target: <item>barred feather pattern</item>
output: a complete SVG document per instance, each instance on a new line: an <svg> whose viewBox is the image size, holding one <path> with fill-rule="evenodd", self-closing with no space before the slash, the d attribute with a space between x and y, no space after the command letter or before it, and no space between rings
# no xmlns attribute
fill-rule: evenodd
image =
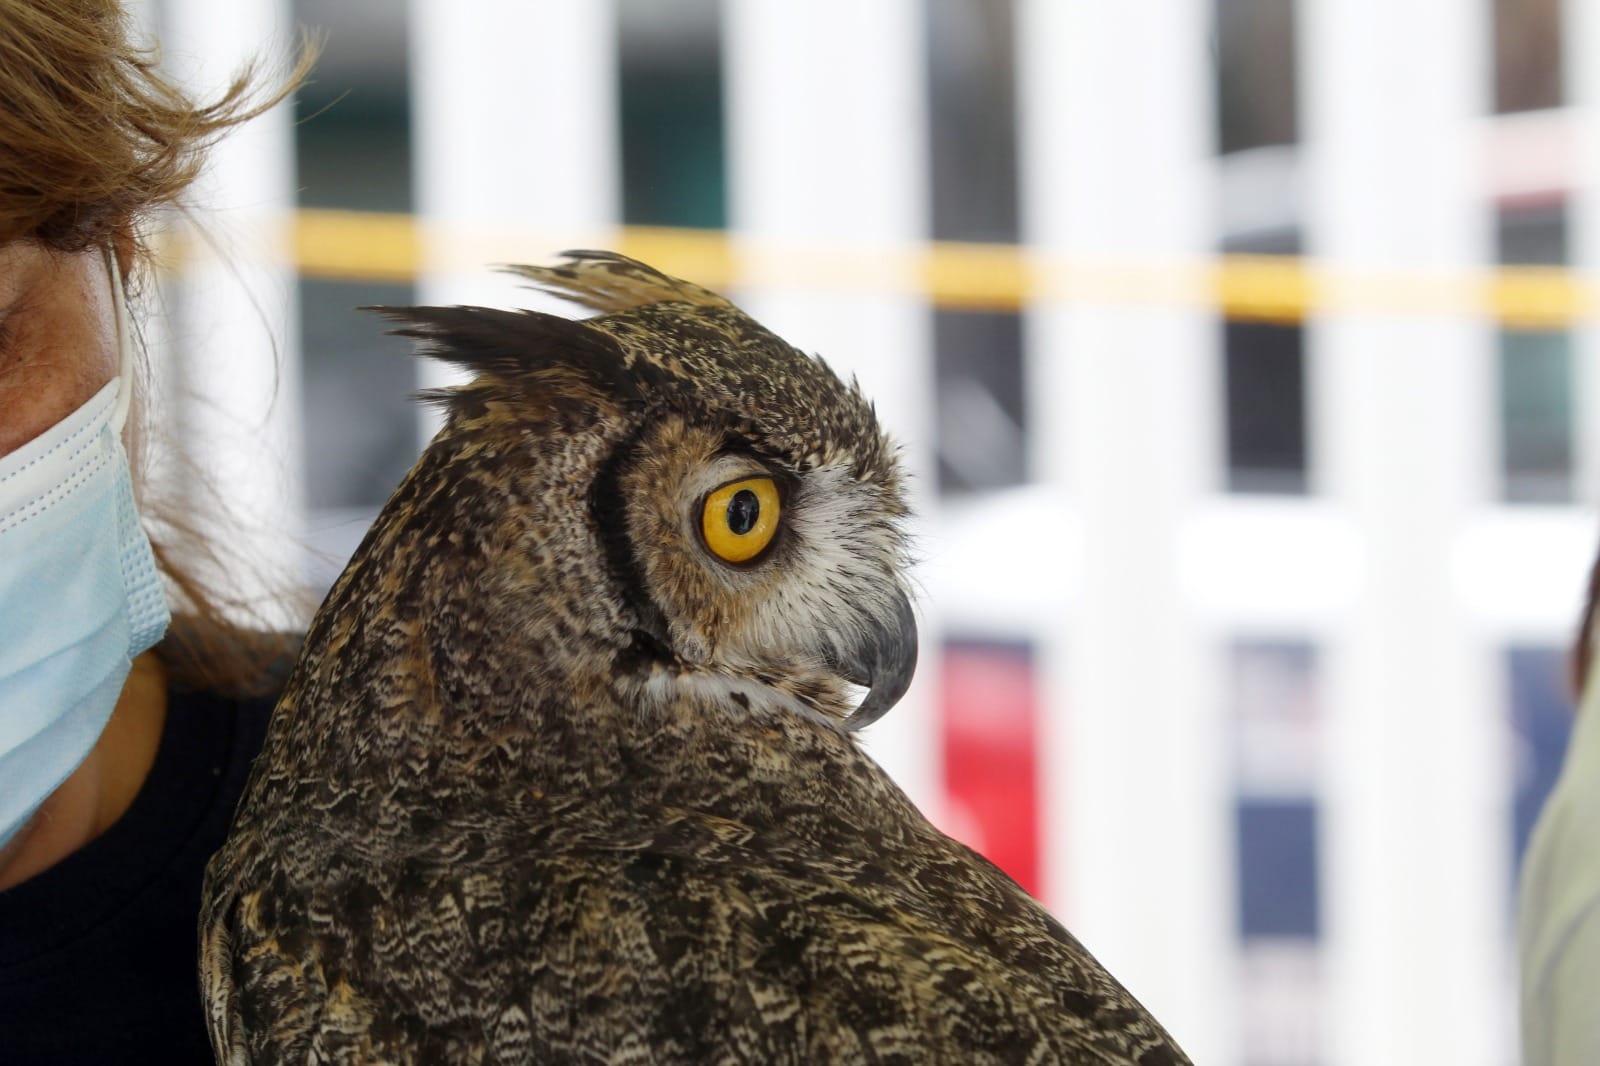
<svg viewBox="0 0 1600 1066"><path fill-rule="evenodd" d="M712 294L614 254L577 252L559 267L514 269L536 284L603 313L585 320L463 307L390 312L431 354L469 367L475 380L441 395L447 423L388 503L312 623L226 844L209 865L201 925L201 977L218 1060L231 1066L300 1063L1064 1063L1165 1065L1188 1062L1154 1018L1067 932L995 866L935 830L841 726L853 706L839 656L905 594L904 486L895 451L861 393ZM764 565L736 570L707 559L691 528L698 481L721 463L767 471L791 484L784 535Z"/></svg>

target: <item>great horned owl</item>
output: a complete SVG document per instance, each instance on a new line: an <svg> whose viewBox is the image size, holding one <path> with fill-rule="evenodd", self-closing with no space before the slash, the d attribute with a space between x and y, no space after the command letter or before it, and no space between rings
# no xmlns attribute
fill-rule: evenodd
<svg viewBox="0 0 1600 1066"><path fill-rule="evenodd" d="M911 673L917 637L904 586L904 482L895 451L861 393L715 295L614 254L574 253L557 268L513 268L539 287L603 313L587 320L469 307L389 310L430 353L475 373L472 383L440 392L447 423L390 500L313 622L226 844L209 866L202 922L202 976L214 1046L224 1063L1186 1063L1160 1025L1058 924L995 866L936 831L858 746L852 731L899 699Z"/></svg>

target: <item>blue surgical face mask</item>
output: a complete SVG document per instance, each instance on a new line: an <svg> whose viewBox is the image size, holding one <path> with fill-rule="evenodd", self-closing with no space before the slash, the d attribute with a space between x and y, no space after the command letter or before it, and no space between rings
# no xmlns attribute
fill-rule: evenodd
<svg viewBox="0 0 1600 1066"><path fill-rule="evenodd" d="M0 847L4 847L85 758L103 732L136 655L155 644L170 621L151 547L137 519L128 459L121 440L132 390L132 348L121 282L113 260L111 270L118 331L120 374L87 402L37 438L0 459Z"/></svg>

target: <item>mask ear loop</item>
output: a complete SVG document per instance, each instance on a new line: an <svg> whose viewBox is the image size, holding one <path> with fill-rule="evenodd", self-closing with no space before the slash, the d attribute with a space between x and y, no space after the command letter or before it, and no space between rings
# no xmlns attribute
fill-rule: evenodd
<svg viewBox="0 0 1600 1066"><path fill-rule="evenodd" d="M127 306L123 280L115 251L108 247L104 251L110 279L118 349L118 382L115 403L110 424L114 435L120 437L129 414L133 389L133 348L130 317Z"/></svg>

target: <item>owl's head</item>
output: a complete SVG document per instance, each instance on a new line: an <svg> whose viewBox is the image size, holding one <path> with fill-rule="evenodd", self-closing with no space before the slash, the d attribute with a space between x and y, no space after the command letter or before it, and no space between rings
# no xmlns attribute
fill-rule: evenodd
<svg viewBox="0 0 1600 1066"><path fill-rule="evenodd" d="M509 267L541 289L600 312L587 320L473 307L386 309L428 353L473 372L471 383L432 394L448 406L449 422L435 448L471 449L481 470L487 456L521 477L519 493L534 518L514 524L522 587L549 589L564 574L569 600L584 586L584 603L550 605L565 629L603 634L613 645L615 667L637 673L643 686L689 685L742 702L757 685L804 709L858 728L878 718L906 692L917 658L917 631L905 587L905 489L896 449L855 383L845 384L824 363L786 344L724 299L618 254L574 251L557 267ZM868 690L852 712L852 692Z"/></svg>

